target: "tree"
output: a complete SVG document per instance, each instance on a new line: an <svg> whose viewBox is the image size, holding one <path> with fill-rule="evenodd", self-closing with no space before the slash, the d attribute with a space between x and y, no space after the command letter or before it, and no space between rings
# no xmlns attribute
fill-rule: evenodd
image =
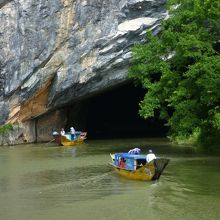
<svg viewBox="0 0 220 220"><path fill-rule="evenodd" d="M141 83L146 92L145 98L141 101L139 114L145 118L155 117L155 112L160 112L159 117L166 120L167 124L170 128L170 135L174 140L181 139L188 139L193 136L204 143L208 141L219 141L220 137L220 38L220 0L170 0L167 5L169 13L169 18L162 22L160 35L153 36L151 32L147 32L147 44L136 44L132 50L132 57L131 66L129 70L129 76L133 78L136 83Z"/></svg>

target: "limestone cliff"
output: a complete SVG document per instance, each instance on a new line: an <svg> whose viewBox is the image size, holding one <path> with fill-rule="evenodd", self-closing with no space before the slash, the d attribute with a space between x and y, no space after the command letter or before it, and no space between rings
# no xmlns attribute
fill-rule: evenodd
<svg viewBox="0 0 220 220"><path fill-rule="evenodd" d="M166 17L164 6L165 0L40 0L0 0L0 112L0 124L7 122L24 122L82 98L102 91L126 81L129 62L131 55L130 48L136 42L141 42L145 40L145 34L147 29L153 30L155 34L159 31L159 22Z"/></svg>

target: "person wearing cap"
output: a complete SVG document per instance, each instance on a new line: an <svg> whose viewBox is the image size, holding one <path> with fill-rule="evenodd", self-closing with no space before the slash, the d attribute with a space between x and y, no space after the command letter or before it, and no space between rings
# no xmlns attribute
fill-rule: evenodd
<svg viewBox="0 0 220 220"><path fill-rule="evenodd" d="M157 158L156 157L152 150L150 149L146 157L146 162L148 163L153 160Z"/></svg>
<svg viewBox="0 0 220 220"><path fill-rule="evenodd" d="M76 132L74 128L72 127L70 128L71 140L75 140L76 138Z"/></svg>

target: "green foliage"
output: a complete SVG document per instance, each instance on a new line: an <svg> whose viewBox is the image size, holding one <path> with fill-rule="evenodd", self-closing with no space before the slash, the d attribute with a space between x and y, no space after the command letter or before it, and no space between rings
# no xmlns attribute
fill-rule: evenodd
<svg viewBox="0 0 220 220"><path fill-rule="evenodd" d="M147 43L143 45L135 45L133 48L132 65L129 70L129 76L135 79L135 83L141 83L143 87L147 91L143 101L140 104L140 115L145 118L155 117L155 111L160 111L160 118L165 119L170 127L170 132L173 139L192 138L205 142L214 139L220 141L220 47L220 4L219 0L170 0L167 5L170 15L169 19L165 20L162 24L162 29L159 35L155 37L149 31L147 34Z"/></svg>
<svg viewBox="0 0 220 220"><path fill-rule="evenodd" d="M6 124L0 127L0 135L3 134L7 133L8 132L13 130L13 125L11 124Z"/></svg>

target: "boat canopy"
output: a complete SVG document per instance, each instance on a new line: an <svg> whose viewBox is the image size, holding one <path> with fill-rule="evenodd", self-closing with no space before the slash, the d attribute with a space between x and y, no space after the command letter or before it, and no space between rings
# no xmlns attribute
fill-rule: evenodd
<svg viewBox="0 0 220 220"><path fill-rule="evenodd" d="M146 159L146 155L138 155L126 153L117 153L116 152L115 157L121 157L126 159L127 158L131 158L136 160L139 159Z"/></svg>

